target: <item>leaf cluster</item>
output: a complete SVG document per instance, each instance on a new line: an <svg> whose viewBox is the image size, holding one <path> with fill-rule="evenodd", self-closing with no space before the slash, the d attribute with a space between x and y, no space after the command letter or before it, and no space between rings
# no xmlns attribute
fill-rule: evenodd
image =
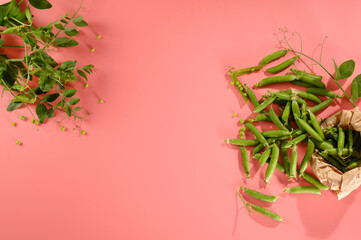
<svg viewBox="0 0 361 240"><path fill-rule="evenodd" d="M30 8L27 6L24 11L21 11L20 4L25 4L22 0L19 4L14 0L11 1L0 6L0 47L3 48L5 53L12 47L18 47L24 49L24 57L20 59L10 59L7 54L0 55L0 84L4 87L4 91L9 91L13 97L6 111L11 111L30 104L36 105L36 113L39 120L42 124L46 118L53 118L55 110L63 111L69 116L80 119L82 118L76 113L83 108L74 106L79 103L80 99L74 96L77 91L69 85L78 80L87 81L88 75L92 73L94 68L91 64L79 67L76 60L71 60L59 63L49 55L50 51L57 47L64 48L77 46L79 43L72 38L82 32L79 28L89 25L84 21L82 16L77 16L80 7L73 16L65 15L59 19L44 26L35 26ZM6 44L2 37L5 34L10 34L18 38L22 39L23 45L15 46ZM52 5L46 0L28 0L33 7L40 9L49 9Z"/></svg>

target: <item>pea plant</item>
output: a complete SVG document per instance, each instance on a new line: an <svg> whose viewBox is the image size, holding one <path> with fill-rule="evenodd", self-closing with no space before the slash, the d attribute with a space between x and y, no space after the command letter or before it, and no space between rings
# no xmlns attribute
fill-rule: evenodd
<svg viewBox="0 0 361 240"><path fill-rule="evenodd" d="M57 48L65 48L77 46L79 43L73 38L81 32L80 28L88 25L82 16L78 16L81 6L77 10L74 14L70 16L66 14L59 19L44 26L37 26L34 22L34 17L29 6L24 7L27 3L23 0L19 2L12 0L10 2L0 5L0 47L3 53L0 56L0 83L3 87L3 91L10 93L13 98L7 107L7 111L13 111L23 106L27 108L30 112L40 123L44 123L45 119L54 117L54 111L60 111L65 112L68 117L72 117L79 120L83 119L77 112L83 108L76 105L81 101L76 95L77 90L70 85L77 81L88 81L88 75L92 73L94 69L93 65L78 66L77 61L73 60L65 61L60 64L56 60L51 57L50 53ZM48 9L53 6L46 0L29 0L29 4L33 7L39 9ZM16 59L8 57L8 53L15 48L23 49L23 58ZM22 44L16 45L7 44L4 39L4 35L9 35ZM30 107L33 104L35 108L36 116L33 113Z"/></svg>
<svg viewBox="0 0 361 240"><path fill-rule="evenodd" d="M321 127L322 122L317 119L317 114L328 107L338 98L346 97L355 108L357 108L356 102L361 96L361 74L353 78L350 96L342 87L338 81L352 77L356 63L352 60L345 61L339 67L333 59L335 74L331 74L321 63L303 52L301 47L300 51L293 49L286 36L285 31L281 30L283 38L279 40L281 44L286 44L285 48L272 53L261 59L258 65L251 67L236 70L232 67L229 71L232 80L231 84L236 86L246 102L250 100L254 108L253 113L257 114L255 118L241 119L239 123L244 124L240 131L241 138L227 139L226 142L240 147L243 168L246 178L250 178L249 158L247 147L253 147L252 158L257 160L262 168L267 163L264 179L265 183L269 183L276 169L286 174L290 180L297 180L304 179L313 186L296 186L284 189L284 192L298 194L307 193L320 195L322 190L328 190L329 186L322 184L317 178L306 172L311 159L314 155L322 158L336 169L341 174L361 166L361 140L360 133L353 129L339 126L329 127ZM305 91L295 88L283 89L276 92L268 89L268 94L263 94L260 102L255 93L247 84L243 84L238 77L244 75L259 71L272 62L275 62L289 54L294 55L276 65L265 69L271 76L264 78L253 87L260 88L275 84L291 83L298 88L305 87ZM343 92L343 96L327 89L322 80L322 76L292 67L297 62L304 64L306 68L311 69L302 58L307 58L322 68ZM272 200L276 202L277 196L269 196L241 186L237 193L250 213L250 208L277 221L283 221L280 216L267 209L245 202L239 190L241 190L255 198L264 201ZM261 121L272 123L277 130L261 131L254 124ZM308 146L300 164L297 148L304 142ZM244 139L246 129L253 133L254 139ZM288 70L287 74L279 75L272 75ZM281 114L276 114L275 108L281 109Z"/></svg>

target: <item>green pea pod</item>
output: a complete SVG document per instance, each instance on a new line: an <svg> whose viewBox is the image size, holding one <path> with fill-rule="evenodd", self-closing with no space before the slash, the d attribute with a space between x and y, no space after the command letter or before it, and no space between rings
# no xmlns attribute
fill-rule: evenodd
<svg viewBox="0 0 361 240"><path fill-rule="evenodd" d="M334 148L335 147L331 144L325 141L318 141L314 138L311 138L311 140L315 143L315 147L320 150L325 150Z"/></svg>
<svg viewBox="0 0 361 240"><path fill-rule="evenodd" d="M303 134L297 137L286 143L284 147L286 148L290 148L291 146L296 145L301 142L305 139L307 138L308 134L306 133L304 134Z"/></svg>
<svg viewBox="0 0 361 240"><path fill-rule="evenodd" d="M318 75L311 74L294 68L289 69L295 74L298 75L305 77L303 78L308 78L309 80L320 81L322 80L322 76Z"/></svg>
<svg viewBox="0 0 361 240"><path fill-rule="evenodd" d="M259 160L262 154L261 153L257 153L253 155L252 158Z"/></svg>
<svg viewBox="0 0 361 240"><path fill-rule="evenodd" d="M352 151L353 145L353 132L351 128L348 128L347 131L347 137L350 151L351 149Z"/></svg>
<svg viewBox="0 0 361 240"><path fill-rule="evenodd" d="M296 178L297 176L297 147L298 146L294 145L292 151L290 165L290 172L289 176L291 180L291 178Z"/></svg>
<svg viewBox="0 0 361 240"><path fill-rule="evenodd" d="M307 148L304 157L300 166L299 172L299 176L301 177L305 174L304 173L308 166L311 159L312 155L314 151L315 145L312 141L313 140L308 139Z"/></svg>
<svg viewBox="0 0 361 240"><path fill-rule="evenodd" d="M309 87L311 88L307 88L306 92L309 93L317 95L326 96L333 98L342 98L342 96L338 94L331 91L325 89L319 88Z"/></svg>
<svg viewBox="0 0 361 240"><path fill-rule="evenodd" d="M313 85L314 86L321 88L325 88L326 87L324 83L320 80L322 80L322 76L310 74L303 71L302 71L295 69L291 68L291 71L298 76L298 79L302 81Z"/></svg>
<svg viewBox="0 0 361 240"><path fill-rule="evenodd" d="M281 144L281 157L285 170L286 174L289 175L290 175L290 159L288 153L288 149L284 147L286 143L286 141L283 141Z"/></svg>
<svg viewBox="0 0 361 240"><path fill-rule="evenodd" d="M241 191L242 190L249 195L255 198L265 202L275 202L277 200L278 196L275 196L263 194L254 190L247 188L240 187Z"/></svg>
<svg viewBox="0 0 361 240"><path fill-rule="evenodd" d="M269 114L272 121L280 130L287 131L288 133L288 130L282 123L277 115L274 111L272 107L271 107L269 111Z"/></svg>
<svg viewBox="0 0 361 240"><path fill-rule="evenodd" d="M266 147L261 143L257 145L253 148L252 153L252 155L254 155L258 153L264 149Z"/></svg>
<svg viewBox="0 0 361 240"><path fill-rule="evenodd" d="M263 65L259 65L257 66L246 68L241 69L234 71L232 71L232 74L236 75L234 76L239 76L251 73L255 71L258 71L263 68Z"/></svg>
<svg viewBox="0 0 361 240"><path fill-rule="evenodd" d="M259 160L261 166L263 166L267 161L271 153L272 149L270 148L269 148L265 150L261 156Z"/></svg>
<svg viewBox="0 0 361 240"><path fill-rule="evenodd" d="M309 114L311 122L313 127L320 136L324 139L325 137L323 132L318 121L316 116L313 112L309 111Z"/></svg>
<svg viewBox="0 0 361 240"><path fill-rule="evenodd" d="M316 96L316 95L309 93L297 90L294 90L297 95L302 98L307 99L319 104L320 103L322 102L321 99Z"/></svg>
<svg viewBox="0 0 361 240"><path fill-rule="evenodd" d="M330 187L326 186L320 182L320 181L311 175L305 172L304 171L303 175L302 175L305 180L313 185L318 188L324 190L328 190L329 188Z"/></svg>
<svg viewBox="0 0 361 240"><path fill-rule="evenodd" d="M341 156L342 154L342 149L344 148L345 144L345 134L343 128L339 126L338 129L338 142L337 140L338 155Z"/></svg>
<svg viewBox="0 0 361 240"><path fill-rule="evenodd" d="M269 115L265 114L259 114L255 117L255 121L272 121Z"/></svg>
<svg viewBox="0 0 361 240"><path fill-rule="evenodd" d="M301 115L301 114L299 106L296 100L294 99L293 98L291 105L292 110L294 118L302 116Z"/></svg>
<svg viewBox="0 0 361 240"><path fill-rule="evenodd" d="M275 169L278 162L279 153L279 149L277 145L275 143L272 147L272 154L271 159L266 171L265 176L265 183L267 184L271 178L273 174Z"/></svg>
<svg viewBox="0 0 361 240"><path fill-rule="evenodd" d="M329 106L333 101L333 98L330 98L321 103L313 107L311 107L310 111L314 113L318 112Z"/></svg>
<svg viewBox="0 0 361 240"><path fill-rule="evenodd" d="M284 190L284 192L293 193L305 193L316 194L320 195L321 193L320 189L318 187L312 186L295 186Z"/></svg>
<svg viewBox="0 0 361 240"><path fill-rule="evenodd" d="M247 151L245 147L241 146L240 147L242 157L243 167L246 175L248 179L250 178L249 161L249 159Z"/></svg>
<svg viewBox="0 0 361 240"><path fill-rule="evenodd" d="M248 203L254 211L258 212L268 217L269 217L274 220L279 221L283 221L282 217L279 215L269 210L259 206Z"/></svg>
<svg viewBox="0 0 361 240"><path fill-rule="evenodd" d="M318 141L323 141L324 139L310 126L307 122L300 118L296 117L296 121L298 121L298 122L306 132L307 132L314 138Z"/></svg>
<svg viewBox="0 0 361 240"><path fill-rule="evenodd" d="M249 122L244 124L246 128L250 130L255 136L259 142L265 144L263 145L268 146L267 140L265 138L259 131L252 123Z"/></svg>
<svg viewBox="0 0 361 240"><path fill-rule="evenodd" d="M256 96L254 92L249 87L245 85L246 91L250 100L255 108L258 106L259 106L259 101L258 101Z"/></svg>
<svg viewBox="0 0 361 240"><path fill-rule="evenodd" d="M269 131L265 131L261 133L264 137L268 138L272 137L270 138L276 138L280 137L289 136L291 135L291 132L282 130L271 130Z"/></svg>
<svg viewBox="0 0 361 240"><path fill-rule="evenodd" d="M256 139L229 139L227 140L226 141L226 142L234 145L245 146L254 146L259 144L260 142Z"/></svg>
<svg viewBox="0 0 361 240"><path fill-rule="evenodd" d="M289 59L283 62L278 65L267 69L267 72L272 73L277 73L287 68L293 64L299 57L300 56L296 56L294 57Z"/></svg>
<svg viewBox="0 0 361 240"><path fill-rule="evenodd" d="M361 164L361 160L356 160L358 161L353 161L348 164L347 169L350 170L354 168L359 167Z"/></svg>
<svg viewBox="0 0 361 240"><path fill-rule="evenodd" d="M271 84L273 84L285 82L290 82L295 80L299 78L298 77L294 75L288 74L290 75L274 76L265 78L260 81L258 86L260 87L265 86Z"/></svg>
<svg viewBox="0 0 361 240"><path fill-rule="evenodd" d="M260 65L265 65L284 56L289 50L290 49L285 49L287 50L280 50L270 54L265 57L260 61Z"/></svg>
<svg viewBox="0 0 361 240"><path fill-rule="evenodd" d="M273 102L276 98L276 96L273 96L269 98L264 100L259 106L257 106L253 112L256 113L261 112L263 110Z"/></svg>
<svg viewBox="0 0 361 240"><path fill-rule="evenodd" d="M281 115L281 119L286 125L288 122L289 117L291 108L291 103L292 102L288 101Z"/></svg>
<svg viewBox="0 0 361 240"><path fill-rule="evenodd" d="M308 87L314 87L314 85L306 82L304 82L300 80L296 80L289 83L299 86Z"/></svg>
<svg viewBox="0 0 361 240"><path fill-rule="evenodd" d="M302 104L306 104L306 101L298 97L294 97L291 93L281 92L272 93L277 97L277 99L286 101L287 104L287 101L292 101L293 99L296 100L297 103Z"/></svg>

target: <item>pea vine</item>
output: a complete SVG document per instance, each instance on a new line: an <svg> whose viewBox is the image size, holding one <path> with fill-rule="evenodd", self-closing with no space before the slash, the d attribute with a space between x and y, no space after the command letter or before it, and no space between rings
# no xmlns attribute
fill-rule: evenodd
<svg viewBox="0 0 361 240"><path fill-rule="evenodd" d="M9 92L14 97L7 107L7 111L13 111L23 106L28 109L36 121L43 123L48 118L54 118L54 110L65 112L68 117L72 117L76 120L83 119L77 112L83 108L76 105L80 102L80 98L74 97L78 91L70 85L77 81L88 82L88 75L94 72L94 66L91 64L79 67L76 60L71 60L59 63L48 54L57 48L65 48L77 46L79 43L72 38L81 32L80 28L88 25L82 16L78 16L81 6L77 10L74 14L70 16L66 14L59 19L44 26L36 26L29 5L22 9L22 4L26 5L26 1L22 0L18 3L14 0L10 2L0 5L0 48L3 52L0 56L0 83L3 87L3 91ZM53 6L46 0L29 0L30 5L38 9L47 9ZM8 49L19 48L24 50L23 54L23 58L18 59L8 58ZM19 45L12 45L8 44L3 40L3 36L10 34L23 43ZM36 115L31 111L30 105L36 105L35 109Z"/></svg>

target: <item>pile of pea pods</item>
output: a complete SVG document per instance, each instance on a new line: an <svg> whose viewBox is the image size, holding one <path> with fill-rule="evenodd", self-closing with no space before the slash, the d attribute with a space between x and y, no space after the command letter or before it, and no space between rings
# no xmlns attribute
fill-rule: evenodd
<svg viewBox="0 0 361 240"><path fill-rule="evenodd" d="M236 70L232 69L229 71L232 78L231 84L236 86L245 100L249 99L254 107L253 112L259 114L245 121L241 119L245 127L241 128L240 138L226 140L227 143L240 146L244 171L247 177L250 178L249 163L249 155L245 147L253 145L252 157L257 160L261 166L268 164L264 180L267 185L276 169L288 175L290 179L303 178L314 186L295 186L283 191L291 193L304 193L321 194L321 190L329 189L317 179L305 171L309 164L313 153L317 152L328 163L334 166L342 172L344 172L361 165L361 153L359 149L361 142L360 133L352 130L339 127L322 129L316 115L320 111L326 108L333 102L334 98L341 98L343 97L327 89L322 81L322 76L311 74L291 67L289 74L268 77L255 84L256 88L278 83L288 82L298 86L307 87L306 91L294 89L286 89L275 92L270 91L259 101L253 90L241 82L237 77L246 74L261 70L269 63L281 58L288 53L289 49L275 52L263 58L258 66ZM294 56L273 67L266 69L268 73L275 74L287 69L300 57ZM283 221L280 216L266 209L245 202L238 190L240 197L250 212L249 205L254 210L278 221ZM265 131L261 132L253 124L258 121L266 121L274 124L278 130ZM261 200L272 198L276 200L275 196L269 196L241 187L240 189L252 196ZM302 158L302 162L298 164L298 157L297 147L302 141L308 145L305 154ZM247 128L253 134L255 139L244 139L242 135ZM281 109L281 114L277 115L274 110L275 106ZM312 107L307 106L309 101L314 102ZM291 147L292 152L290 157L288 151ZM327 98L323 102L319 97Z"/></svg>

